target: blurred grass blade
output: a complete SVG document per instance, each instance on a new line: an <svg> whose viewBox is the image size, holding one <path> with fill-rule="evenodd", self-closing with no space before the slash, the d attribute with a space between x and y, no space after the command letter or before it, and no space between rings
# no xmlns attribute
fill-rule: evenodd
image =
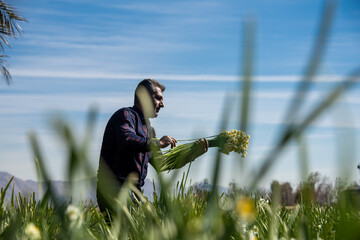
<svg viewBox="0 0 360 240"><path fill-rule="evenodd" d="M42 197L43 196L42 185L41 176L41 172L39 162L37 158L34 159L35 163L35 166L37 175L38 183L39 197Z"/></svg>
<svg viewBox="0 0 360 240"><path fill-rule="evenodd" d="M220 169L221 168L221 164L222 152L221 154L218 150L216 156L215 160L215 164L213 169L213 173L212 177L213 177L211 193L210 194L209 200L211 200L214 195L216 191L218 182ZM221 123L220 126L220 131L218 132L221 132L227 128L228 122L231 108L230 107L234 99L228 95L227 96L225 99L224 106L223 110Z"/></svg>
<svg viewBox="0 0 360 240"><path fill-rule="evenodd" d="M91 136L93 131L94 126L96 117L96 112L94 108L91 108L88 115L86 127L85 137L83 141L77 144L74 134L74 132L70 125L60 116L54 117L51 122L53 127L58 134L62 142L66 143L68 154L67 165L67 179L70 183L67 189L68 195L72 195L74 202L80 201L82 199L82 195L85 194L90 186L90 180L95 174L90 163L89 163L87 154L88 150L88 146L91 140Z"/></svg>
<svg viewBox="0 0 360 240"><path fill-rule="evenodd" d="M296 138L298 143L299 151L299 164L301 176L301 180L304 181L305 181L309 173L308 170L308 165L309 167L308 160L308 152L306 143L303 138L303 134L299 134Z"/></svg>
<svg viewBox="0 0 360 240"><path fill-rule="evenodd" d="M66 144L68 152L68 163L67 180L69 181L73 181L73 177L75 176L78 171L81 159L79 155L79 151L78 151L72 131L70 128L64 121L60 116L57 116L52 122L53 128L55 129L62 141Z"/></svg>
<svg viewBox="0 0 360 240"><path fill-rule="evenodd" d="M243 53L243 57L242 61L243 63L242 76L242 82L240 78L239 85L239 92L242 92L241 103L241 109L239 119L239 129L242 131L247 132L249 116L249 109L251 109L250 101L251 97L251 90L253 70L253 65L255 37L255 24L254 20L248 20L244 22L244 26L243 49L242 47ZM238 164L235 163L233 170L235 172L234 176L237 176L236 172L240 171L242 172L245 168L245 162L243 158L239 158ZM239 164L239 168L235 166Z"/></svg>
<svg viewBox="0 0 360 240"><path fill-rule="evenodd" d="M185 192L186 185L188 178L189 173L191 168L192 162L190 162L187 170L185 179L183 189L182 191L182 195L184 195L184 190Z"/></svg>
<svg viewBox="0 0 360 240"><path fill-rule="evenodd" d="M94 106L92 106L89 111L88 113L86 125L86 130L84 140L84 145L88 145L91 140L95 126L97 115L97 108Z"/></svg>
<svg viewBox="0 0 360 240"><path fill-rule="evenodd" d="M299 128L294 125L298 110L300 108L306 93L317 71L323 57L326 48L326 44L330 29L334 13L336 9L336 1L326 1L321 24L317 35L317 39L312 52L308 65L301 81L299 84L296 94L289 106L284 122L289 125L280 136L275 147L265 159L263 164L257 174L254 175L254 179L250 185L250 189L254 190L262 177L266 174L280 152L289 142L295 135L301 133L308 124L305 121L301 123Z"/></svg>
<svg viewBox="0 0 360 240"><path fill-rule="evenodd" d="M244 36L243 53L244 51L243 58L243 81L241 82L242 88L242 103L240 119L240 130L246 132L247 130L249 114L250 104L251 88L251 84L253 69L254 41L255 43L255 23L249 20L245 22L244 27Z"/></svg>
<svg viewBox="0 0 360 240"><path fill-rule="evenodd" d="M327 109L339 98L339 96L352 87L357 83L360 77L360 67L359 67L346 79L342 82L340 82L336 88L328 94L328 96L305 118L299 126L297 132L298 134L305 130L313 121Z"/></svg>
<svg viewBox="0 0 360 240"><path fill-rule="evenodd" d="M336 1L331 0L325 2L325 6L321 23L317 36L317 40L311 53L312 53L304 74L298 86L297 91L292 101L289 106L284 122L292 125L297 118L297 113L302 103L305 98L306 93L312 83L313 79L317 72L325 52L327 42L333 18L336 8Z"/></svg>
<svg viewBox="0 0 360 240"><path fill-rule="evenodd" d="M3 206L6 194L6 192L14 178L14 176L11 177L11 178L5 187L6 188L1 188L0 203L0 214L1 212L0 216L2 216Z"/></svg>
<svg viewBox="0 0 360 240"><path fill-rule="evenodd" d="M46 192L44 196L43 195L43 200L42 204L46 204L47 199L49 198L55 201L53 202L56 203L56 197L52 188L51 181L46 170L43 159L38 142L38 141L35 134L33 133L29 133L30 144L34 155L34 159L37 159L38 164L40 171L39 171L41 175L40 178L41 179L45 182L46 188Z"/></svg>
<svg viewBox="0 0 360 240"><path fill-rule="evenodd" d="M354 149L357 149L358 144L356 131L353 130L356 125L351 111L348 107L348 103L344 102L338 110L341 110L334 113L334 122L336 126L339 126L335 129L336 137L336 141L338 160L338 174L341 178L347 182L351 179L354 167L357 163L355 161L357 158ZM344 127L344 118L346 122ZM359 195L360 198L360 192Z"/></svg>
<svg viewBox="0 0 360 240"><path fill-rule="evenodd" d="M217 196L218 192L217 187L219 176L219 174L221 167L222 152L218 151L216 153L215 163L213 168L212 183L211 190L209 194L208 200L209 208L208 206L208 211L206 214L206 224L205 222L206 227L205 228L209 231L214 225L216 221L219 209ZM234 99L234 97L227 95L224 102L223 112L221 121L220 126L220 132L226 129L228 122L230 111L230 106Z"/></svg>
<svg viewBox="0 0 360 240"><path fill-rule="evenodd" d="M87 119L85 136L81 146L81 154L84 162L83 166L85 166L86 167L82 170L85 172L86 177L91 177L94 175L94 171L90 163L87 155L90 144L92 142L93 132L94 132L97 115L97 111L96 107L92 106L89 111Z"/></svg>
<svg viewBox="0 0 360 240"><path fill-rule="evenodd" d="M15 185L13 184L11 196L11 207L14 207L15 206L14 201L14 189Z"/></svg>
<svg viewBox="0 0 360 240"><path fill-rule="evenodd" d="M298 126L291 125L287 127L285 132L279 142L276 146L266 158L263 164L257 174L255 174L252 182L250 186L250 189L254 190L258 183L261 178L264 177L276 160L278 155L289 142L292 139L299 135L317 118L337 100L340 95L353 86L357 83L360 76L360 68L358 68L346 79L342 82L332 91L328 95L323 101L318 104L310 114L306 117L302 121Z"/></svg>

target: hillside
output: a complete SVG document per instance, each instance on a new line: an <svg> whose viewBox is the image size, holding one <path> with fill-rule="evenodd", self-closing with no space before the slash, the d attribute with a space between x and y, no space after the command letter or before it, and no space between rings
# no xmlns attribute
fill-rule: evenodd
<svg viewBox="0 0 360 240"><path fill-rule="evenodd" d="M35 196L36 200L40 200L39 191L39 184L37 181L29 180L25 180L15 177L14 178L10 185L8 190L7 190L5 199L10 200L12 191L12 188L14 192L14 196L20 194L27 197L31 195L35 192ZM64 199L70 199L70 197L65 195L65 189L72 183L64 181L53 181L52 185L59 198ZM92 201L96 202L96 177L84 180L80 183L90 183L90 190L83 197L84 201L92 200ZM153 194L153 185L151 180L146 179L144 190L144 195L148 197L150 201L154 198L152 196ZM5 187L13 176L13 175L7 172L0 172L0 188L5 188Z"/></svg>

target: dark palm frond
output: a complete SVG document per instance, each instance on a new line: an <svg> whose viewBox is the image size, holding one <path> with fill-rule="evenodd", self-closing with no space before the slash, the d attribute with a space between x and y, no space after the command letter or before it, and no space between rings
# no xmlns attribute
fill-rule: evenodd
<svg viewBox="0 0 360 240"><path fill-rule="evenodd" d="M12 78L10 74L10 73L6 67L7 61L1 58L7 57L6 55L2 55L1 53L0 58L0 70L1 74L3 77L7 85L8 84L9 86L10 82L11 84Z"/></svg>
<svg viewBox="0 0 360 240"><path fill-rule="evenodd" d="M8 70L5 66L2 65L0 66L1 70L0 70L2 75L4 79L7 84L10 84L12 80L12 78L9 71Z"/></svg>
<svg viewBox="0 0 360 240"><path fill-rule="evenodd" d="M2 0L0 0L0 12L1 16L0 21L0 30L2 33L12 37L14 37L22 32L22 29L18 23L19 22L23 22L27 21L21 16L19 14L10 4L6 3Z"/></svg>
<svg viewBox="0 0 360 240"><path fill-rule="evenodd" d="M16 10L9 4L2 0L0 0L0 47L3 52L4 50L4 44L10 48L10 42L7 38L16 38L17 35L21 35L22 29L18 23L19 22L25 22L26 20L16 12ZM3 77L6 83L10 84L12 79L10 73L6 67L6 62L3 58L7 55L0 55L0 70Z"/></svg>

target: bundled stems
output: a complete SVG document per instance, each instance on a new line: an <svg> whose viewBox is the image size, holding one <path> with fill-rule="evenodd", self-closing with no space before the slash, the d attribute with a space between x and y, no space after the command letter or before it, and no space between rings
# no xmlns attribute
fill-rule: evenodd
<svg viewBox="0 0 360 240"><path fill-rule="evenodd" d="M192 161L193 161L204 153L200 148L199 140L196 141L179 145L174 148L166 150L155 156L159 171L171 170L180 168ZM249 143L250 136L245 134L243 131L235 130L231 130L230 132L224 131L218 135L212 136L207 138L210 147L218 147L219 151L225 154L228 154L233 151L239 154L242 154L242 158L247 155L246 151Z"/></svg>

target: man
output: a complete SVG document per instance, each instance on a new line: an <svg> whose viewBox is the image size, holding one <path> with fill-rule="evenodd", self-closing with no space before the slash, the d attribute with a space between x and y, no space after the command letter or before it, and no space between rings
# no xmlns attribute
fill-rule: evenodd
<svg viewBox="0 0 360 240"><path fill-rule="evenodd" d="M150 126L149 118L155 118L158 116L160 109L164 107L163 97L163 93L165 86L153 79L145 79L138 84L135 91L134 106L122 108L115 112L109 120L105 129L101 150L98 173L97 192L97 199L100 210L105 212L105 208L112 212L114 210L110 199L116 196L122 184L131 176L137 175L136 186L140 191L144 183L147 174L148 164L149 163L156 167L156 163L152 159L152 150L159 150L168 146L175 147L177 142L176 139L170 136L164 136L159 140L155 140L155 130ZM195 158L206 152L208 148L208 144L206 138L202 141L198 142L196 151ZM189 159L190 162L195 159Z"/></svg>

